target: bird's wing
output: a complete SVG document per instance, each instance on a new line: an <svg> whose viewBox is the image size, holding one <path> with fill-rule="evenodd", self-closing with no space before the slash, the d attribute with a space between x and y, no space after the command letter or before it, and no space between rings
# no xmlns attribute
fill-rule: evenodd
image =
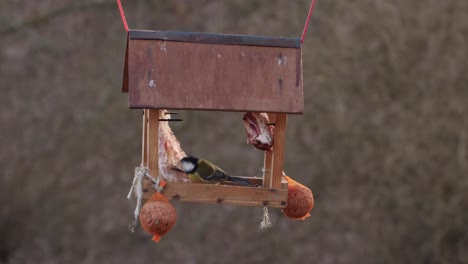
<svg viewBox="0 0 468 264"><path fill-rule="evenodd" d="M229 176L221 169L209 162L205 160L199 160L200 163L197 170L200 175L204 180L211 181L225 181Z"/></svg>
<svg viewBox="0 0 468 264"><path fill-rule="evenodd" d="M214 171L211 176L207 177L206 181L207 180L212 181L225 181L229 179L229 175L228 177L223 171L219 169Z"/></svg>
<svg viewBox="0 0 468 264"><path fill-rule="evenodd" d="M206 180L209 177L215 172L216 168L210 163L204 160L199 160L198 163L199 163L196 170L200 177Z"/></svg>

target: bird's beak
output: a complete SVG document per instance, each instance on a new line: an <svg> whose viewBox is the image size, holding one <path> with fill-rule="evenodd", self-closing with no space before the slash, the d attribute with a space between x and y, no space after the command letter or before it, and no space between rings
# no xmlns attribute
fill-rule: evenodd
<svg viewBox="0 0 468 264"><path fill-rule="evenodd" d="M171 169L178 172L185 173L187 173L181 169L176 167L172 167Z"/></svg>

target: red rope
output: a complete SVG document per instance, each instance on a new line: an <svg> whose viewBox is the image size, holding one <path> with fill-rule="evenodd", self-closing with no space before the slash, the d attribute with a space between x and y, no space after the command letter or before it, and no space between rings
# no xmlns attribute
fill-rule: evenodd
<svg viewBox="0 0 468 264"><path fill-rule="evenodd" d="M301 39L301 46L303 42L304 41L309 24L312 14L316 1L317 0L312 0L312 2L309 11L308 15L303 31Z"/></svg>
<svg viewBox="0 0 468 264"><path fill-rule="evenodd" d="M301 44L302 44L305 38L310 21L312 14L316 1L317 0L312 0L312 1L307 18L302 34L301 40ZM117 0L117 2L120 12L121 17L124 27L127 33L129 30L129 28L127 23L122 5L120 0Z"/></svg>
<svg viewBox="0 0 468 264"><path fill-rule="evenodd" d="M123 8L121 4L121 1L119 0L117 0L117 2L120 12L121 17L124 27L127 33L129 30L128 25L126 20Z"/></svg>

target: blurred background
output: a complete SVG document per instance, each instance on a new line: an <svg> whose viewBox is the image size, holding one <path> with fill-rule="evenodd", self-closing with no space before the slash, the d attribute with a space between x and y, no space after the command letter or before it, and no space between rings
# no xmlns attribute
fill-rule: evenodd
<svg viewBox="0 0 468 264"><path fill-rule="evenodd" d="M120 92L126 37L115 0L44 0L40 1L11 0L0 2L0 148L0 263L468 263L468 0L439 1L435 0L409 1L358 0L354 1L318 0L303 48L305 111L304 116L291 116L288 124L285 172L314 191L316 204L311 217L304 221L287 220L279 210L271 209L273 227L266 231L258 231L263 209L174 202L179 218L173 229L157 245L139 227L134 234L128 231L135 203L126 199L135 168L140 162L141 132L141 110L128 110L127 95ZM310 1L248 0L149 0L127 1L122 2L130 28L295 37L300 37ZM234 174L254 175L262 165L262 154L246 144L241 113L184 112L179 113L185 122L172 125L186 152L212 160Z"/></svg>

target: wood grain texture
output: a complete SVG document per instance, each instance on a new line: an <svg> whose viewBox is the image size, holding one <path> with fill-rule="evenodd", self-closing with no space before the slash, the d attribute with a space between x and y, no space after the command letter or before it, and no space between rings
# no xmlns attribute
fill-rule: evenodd
<svg viewBox="0 0 468 264"><path fill-rule="evenodd" d="M264 172L263 177L264 175L263 187L266 188L270 188L271 186L271 181L273 174L273 158L274 148L270 151L265 151L264 160ZM275 124L277 119L277 114L275 113L267 113L269 122L271 124ZM273 139L273 143L274 145L274 141Z"/></svg>
<svg viewBox="0 0 468 264"><path fill-rule="evenodd" d="M159 159L158 155L158 151L159 143L158 145L159 133L159 110L149 109L148 112L148 130L147 134L148 138L147 150L148 166L149 174L156 178L159 176L159 168L158 163Z"/></svg>
<svg viewBox="0 0 468 264"><path fill-rule="evenodd" d="M299 114L303 112L304 106L301 64L295 61L302 58L297 54L298 48L289 48L233 45L207 44L157 40L130 40L128 58L129 102L131 108L187 109L200 110L245 111L277 112Z"/></svg>
<svg viewBox="0 0 468 264"><path fill-rule="evenodd" d="M287 115L283 114L277 114L276 119L275 131L274 136L273 159L273 174L271 182L271 188L279 188L281 185L283 169L284 157L285 144L285 140L287 121Z"/></svg>
<svg viewBox="0 0 468 264"><path fill-rule="evenodd" d="M225 185L200 184L192 183L188 183L168 182L165 187L162 193L166 198L176 200L187 202L196 202L231 205L254 206L263 206L279 208L284 208L287 204L287 189L275 189L251 187L245 187ZM143 199L149 199L154 192L153 188L144 188Z"/></svg>
<svg viewBox="0 0 468 264"><path fill-rule="evenodd" d="M273 154L272 156L272 151L265 151L264 154L264 159L263 178L263 188L270 188L272 173L272 164L273 164L272 160Z"/></svg>
<svg viewBox="0 0 468 264"><path fill-rule="evenodd" d="M147 158L148 151L148 115L149 111L148 109L144 109L143 111L142 122L142 157L141 166L145 167L148 166L148 156Z"/></svg>

